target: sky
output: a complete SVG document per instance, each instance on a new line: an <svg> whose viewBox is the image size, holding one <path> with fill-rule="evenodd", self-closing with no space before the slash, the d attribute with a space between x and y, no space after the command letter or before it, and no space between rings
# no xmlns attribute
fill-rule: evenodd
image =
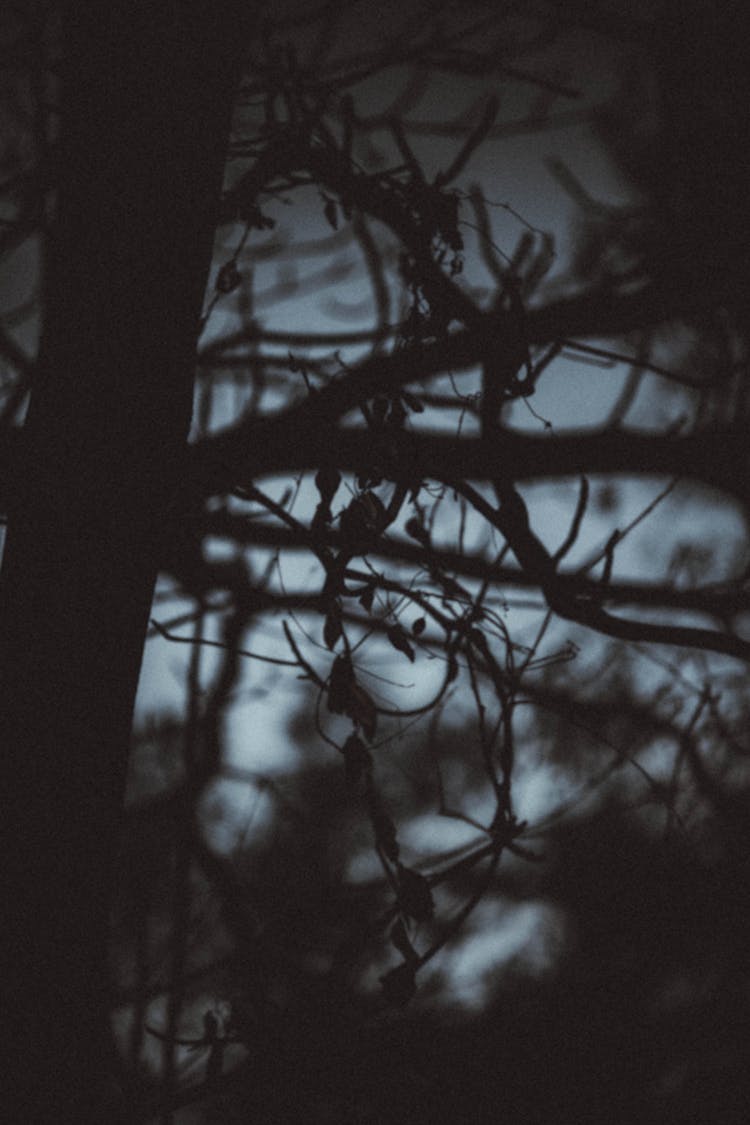
<svg viewBox="0 0 750 1125"><path fill-rule="evenodd" d="M508 257L526 231L553 235L555 256L545 282L545 293L553 296L566 271L581 214L576 200L562 187L552 162L562 160L591 197L609 206L637 206L638 199L587 122L573 120L563 100L558 128L514 133L489 141L473 156L460 184L479 183L493 203L493 238ZM371 290L351 248L332 252L332 262L304 250L318 239L333 238L316 191L300 192L293 206L273 199L263 209L279 222L275 231L254 233L238 264L255 289L253 311L267 331L352 331L372 325ZM286 777L303 765L330 763L333 751L322 743L295 742L288 719L304 698L294 676L249 660L225 725L227 777L216 781L204 798L205 820L213 848L230 855L252 833L258 841L273 830L275 805L262 779ZM565 940L565 923L547 903L490 904L485 909L499 911L499 918L481 917L474 937L440 964L452 982L453 997L470 1007L480 1002L486 974L510 958L522 958L539 973L554 960ZM550 418L557 433L604 420L620 396L628 372L625 364L595 365L569 353L556 360L553 373L541 381L531 406L519 401L508 422L531 433L539 433ZM446 119L493 92L502 93L500 121L517 121L526 115L534 89L499 85L482 77L431 82L408 116L417 123ZM578 564L606 542L612 527L612 504L617 503L618 526L627 526L663 490L663 480L618 481L615 487L592 478L594 502L569 562ZM616 577L633 578L655 564L665 568L671 544L694 537L693 514L672 496L626 542L617 554ZM185 706L185 675L190 649L155 636L146 647L137 702L138 721L164 708L178 712ZM533 768L520 772L515 794L519 816L535 824L575 794L575 786L537 758ZM564 540L576 502L578 482L572 480L559 486L531 485L524 489L540 538L551 547ZM612 57L582 36L575 50L595 63L585 71L575 65L572 43L547 67L583 86L583 104L613 92ZM427 697L440 672L437 666L406 667L384 649L373 667L394 685L367 684L378 698L391 704ZM403 842L409 856L440 853L477 839L474 829L430 815L404 828ZM635 426L653 426L675 407L654 379L641 390L628 415ZM286 556L278 577L286 588L320 589L322 571L307 558ZM431 174L448 161L455 142L423 136L417 126L413 140L415 152ZM238 303L230 300L216 304L201 343L206 349L238 326ZM288 658L277 617L253 629L251 649ZM706 516L711 537L740 542L744 525L728 506ZM348 877L355 882L376 877L379 862L370 848L352 855ZM232 421L235 391L218 392L210 426L216 430ZM397 78L389 73L387 81L372 84L369 97L373 114L392 97ZM516 609L508 621L529 637L539 624L540 612ZM317 497L309 481L301 487L295 511L304 517ZM153 608L160 621L181 611L179 599ZM570 631L563 622L552 631L549 650L565 643ZM206 684L217 667L216 654L205 649L202 664ZM466 394L478 388L477 374L466 373L458 381ZM217 269L232 247L232 232L217 249ZM473 803L474 816L491 815L491 801ZM665 671L647 662L642 675L650 682ZM264 482L273 496L281 496L287 480ZM655 774L666 765L657 752L649 760ZM267 409L278 408L285 395L270 393ZM217 640L217 621L208 621L206 636ZM289 241L288 249L271 253L281 236ZM306 627L319 630L314 618L302 618ZM325 664L322 652L312 652L319 668ZM210 548L220 555L227 546L214 542ZM414 424L436 424L428 414Z"/></svg>

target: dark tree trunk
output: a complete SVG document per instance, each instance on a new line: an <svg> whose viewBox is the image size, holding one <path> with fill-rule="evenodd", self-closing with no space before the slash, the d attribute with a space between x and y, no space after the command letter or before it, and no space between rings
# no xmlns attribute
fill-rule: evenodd
<svg viewBox="0 0 750 1125"><path fill-rule="evenodd" d="M47 266L45 321L39 368L24 432L23 477L11 501L0 592L0 737L2 741L3 864L9 879L3 899L3 1023L14 1039L13 1056L2 1063L7 1086L1 1113L14 1103L20 1122L114 1120L101 1102L107 1068L106 935L113 856L116 852L134 698L163 532L184 458L191 412L196 334L222 177L235 71L232 44L241 41L236 2L159 4L120 0L106 4L69 3L65 12L61 158L57 213Z"/></svg>

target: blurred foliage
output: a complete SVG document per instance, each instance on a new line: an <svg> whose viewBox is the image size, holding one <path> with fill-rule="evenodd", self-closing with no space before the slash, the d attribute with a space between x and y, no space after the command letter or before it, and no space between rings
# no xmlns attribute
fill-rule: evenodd
<svg viewBox="0 0 750 1125"><path fill-rule="evenodd" d="M543 862L509 856L483 888L483 910L450 940L420 989L419 1002L394 1008L373 993L374 977L399 963L384 917L392 894L383 876L351 878L352 861L372 847L363 823L362 793L346 781L342 762L256 782L257 799L269 804L262 828L222 854L195 840L191 852L191 907L183 985L182 1058L204 1103L202 1120L295 1121L329 1122L471 1121L556 1119L736 1123L744 1122L750 1102L745 1045L750 1023L744 921L747 915L748 799L737 795L740 832L715 809L697 835L683 831L643 776L628 780L623 763L613 779L566 804L565 813L532 833L527 845ZM146 836L134 820L127 837L118 924L118 982L123 1037L136 1036L140 1020L158 1032L160 1003L168 979L170 826ZM417 738L400 747L402 830L429 813L434 781ZM555 763L562 794L593 773L566 723L544 753ZM444 773L461 778L464 796L481 786L481 769L468 774L465 748L476 736L459 728L440 745ZM214 1089L206 1076L211 1052L201 1028L207 1012L215 1013L232 1066ZM483 883L482 870L459 868L439 888L439 907L454 909ZM625 703L600 742L646 740L646 720ZM436 925L405 920L413 939L425 942ZM156 1098L156 1069L142 1075L141 1099ZM468 976L480 974L468 1001L460 991ZM531 909L532 923L524 929L518 910ZM462 975L455 957L465 948Z"/></svg>

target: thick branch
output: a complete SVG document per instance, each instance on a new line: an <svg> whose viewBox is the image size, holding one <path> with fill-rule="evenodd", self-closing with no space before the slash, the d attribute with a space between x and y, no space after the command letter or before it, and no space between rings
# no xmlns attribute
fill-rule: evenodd
<svg viewBox="0 0 750 1125"><path fill-rule="evenodd" d="M604 584L572 571L560 570L560 577L567 581L574 581L582 596L597 599L602 605L631 606L704 614L715 620L726 620L739 613L750 611L750 590L736 588L729 583L682 589L658 582L622 581ZM311 551L313 547L311 534L233 515L224 511L206 513L201 525L201 535L213 535L228 538L234 543L249 547ZM485 555L432 547L429 558L443 570L460 577L491 581L492 585L530 591L540 589L531 577L518 567L497 565ZM371 560L380 558L417 568L424 567L427 561L424 549L410 540L389 537L380 539L368 556ZM204 589L233 589L232 584L224 581L224 574L215 563L206 563ZM341 540L337 530L328 529L324 541L326 545L340 550ZM271 595L264 595L269 599L267 609L278 603ZM166 569L182 580L181 570Z"/></svg>
<svg viewBox="0 0 750 1125"><path fill-rule="evenodd" d="M750 445L741 429L716 429L688 435L655 435L630 432L580 432L557 436L533 436L504 430L497 438L459 438L451 434L403 433L392 437L402 469L424 477L447 482L456 478L479 481L505 477L514 481L547 480L584 474L609 473L631 476L671 476L692 480L724 492L747 504ZM328 419L331 412L347 410L357 397L354 381L348 381L274 418L243 423L202 441L192 448L195 499L228 489L239 479L251 479L262 475L315 468L334 451L338 468L357 472L373 460L372 440L368 432L352 428L333 429ZM375 360L362 365L362 389L386 391L419 376L409 365L404 352L404 358L383 366L384 383L375 383L380 361Z"/></svg>

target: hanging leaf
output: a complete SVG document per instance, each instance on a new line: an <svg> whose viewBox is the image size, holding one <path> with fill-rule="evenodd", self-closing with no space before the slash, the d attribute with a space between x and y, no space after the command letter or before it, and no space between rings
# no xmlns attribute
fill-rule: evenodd
<svg viewBox="0 0 750 1125"><path fill-rule="evenodd" d="M399 847L396 834L395 826L390 817L381 810L381 814L374 823L378 843L386 857L393 862L397 862L399 853Z"/></svg>
<svg viewBox="0 0 750 1125"><path fill-rule="evenodd" d="M377 845L391 862L396 863L399 857L399 848L395 826L392 819L386 811L379 797L372 787L368 795L369 813Z"/></svg>
<svg viewBox="0 0 750 1125"><path fill-rule="evenodd" d="M364 774L372 770L372 758L370 752L357 734L351 734L340 751L344 755L345 774L348 784L356 784Z"/></svg>
<svg viewBox="0 0 750 1125"><path fill-rule="evenodd" d="M377 726L377 709L371 697L356 681L350 658L345 654L340 654L334 661L329 679L327 707L332 713L348 715L362 730L369 742L375 737Z"/></svg>
<svg viewBox="0 0 750 1125"><path fill-rule="evenodd" d="M429 546L429 536L426 530L421 523L416 517L412 516L407 521L404 528L405 533L425 547Z"/></svg>
<svg viewBox="0 0 750 1125"><path fill-rule="evenodd" d="M398 624L387 627L386 631L386 635L389 641L394 648L406 655L410 662L414 662L415 658L415 653L413 648L408 639L405 631L401 625Z"/></svg>
<svg viewBox="0 0 750 1125"><path fill-rule="evenodd" d="M439 580L443 588L444 594L442 600L445 605L446 600L460 599L465 599L465 593L460 586L454 579L447 575L441 574Z"/></svg>
<svg viewBox="0 0 750 1125"><path fill-rule="evenodd" d="M329 650L333 649L340 638L342 634L341 609L340 604L334 601L330 606L325 619L323 633L324 642Z"/></svg>
<svg viewBox="0 0 750 1125"><path fill-rule="evenodd" d="M372 492L368 491L353 499L341 514L340 525L341 534L349 549L357 553L364 553L374 545L385 521L385 509L382 501Z"/></svg>
<svg viewBox="0 0 750 1125"><path fill-rule="evenodd" d="M418 872L399 864L397 877L399 891L398 895L399 905L403 913L417 922L425 922L432 919L434 911L434 903L430 886L428 880Z"/></svg>
<svg viewBox="0 0 750 1125"><path fill-rule="evenodd" d="M405 962L380 977L380 981L384 995L389 1004L398 1007L403 1007L412 999L416 992L416 982L415 977L417 965Z"/></svg>
<svg viewBox="0 0 750 1125"><path fill-rule="evenodd" d="M215 288L217 292L224 294L230 293L240 285L242 279L234 259L230 259L218 271L215 282Z"/></svg>
<svg viewBox="0 0 750 1125"><path fill-rule="evenodd" d="M417 955L408 937L404 923L402 919L398 918L394 924L390 932L390 939L395 948L402 954L405 962L410 963L418 960Z"/></svg>
<svg viewBox="0 0 750 1125"><path fill-rule="evenodd" d="M360 498L355 497L341 513L339 522L342 538L349 544L355 545L364 540L367 535L368 525L366 510Z"/></svg>
<svg viewBox="0 0 750 1125"><path fill-rule="evenodd" d="M422 617L415 620L412 624L411 629L414 636L420 636L424 631L426 627L426 619Z"/></svg>
<svg viewBox="0 0 750 1125"><path fill-rule="evenodd" d="M360 594L358 598L359 603L366 612L371 612L375 593L375 589L374 585L367 585Z"/></svg>
<svg viewBox="0 0 750 1125"><path fill-rule="evenodd" d="M327 705L330 712L338 714L344 714L348 713L351 688L355 682L355 678L349 657L343 654L336 657L333 664L329 680Z"/></svg>
<svg viewBox="0 0 750 1125"><path fill-rule="evenodd" d="M349 697L346 712L356 723L360 725L368 741L372 741L376 735L377 723L377 711L374 702L368 693L360 685L353 681L349 691Z"/></svg>
<svg viewBox="0 0 750 1125"><path fill-rule="evenodd" d="M368 491L363 495L362 499L367 508L369 520L374 530L379 531L382 524L386 516L386 510L382 501L374 492Z"/></svg>

